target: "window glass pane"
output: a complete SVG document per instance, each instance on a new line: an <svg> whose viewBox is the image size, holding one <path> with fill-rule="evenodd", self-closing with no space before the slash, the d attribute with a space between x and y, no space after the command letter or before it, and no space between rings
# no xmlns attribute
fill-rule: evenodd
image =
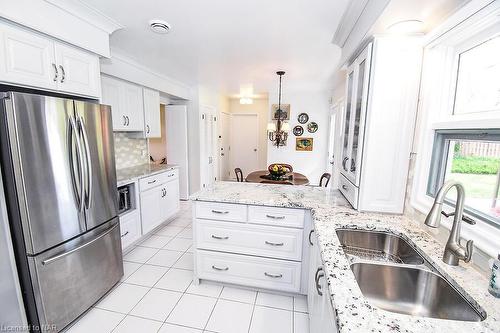
<svg viewBox="0 0 500 333"><path fill-rule="evenodd" d="M499 186L500 176L499 172L500 160L500 143L488 141L456 140L450 140L445 176L445 181L450 180L460 181L465 186L465 205L471 212L486 216L500 223L500 211ZM448 194L446 198L455 202L456 196L456 192L453 188Z"/></svg>
<svg viewBox="0 0 500 333"><path fill-rule="evenodd" d="M346 104L346 108L344 128L343 145L343 149L342 158L344 159L349 156L347 155L349 154L348 149L349 131L351 116L351 109L352 103L351 103L353 83L353 72L349 74L348 79L347 99ZM343 161L343 166L345 166L345 161Z"/></svg>
<svg viewBox="0 0 500 333"><path fill-rule="evenodd" d="M365 70L366 61L364 59L359 66L357 86L356 95L356 102L355 111L354 126L353 139L350 172L356 172L357 161L356 160L358 152L358 147L360 128L361 117L362 111L364 82Z"/></svg>
<svg viewBox="0 0 500 333"><path fill-rule="evenodd" d="M455 101L454 114L476 113L481 112L500 111L500 35L483 43L460 54L459 59L457 83Z"/></svg>

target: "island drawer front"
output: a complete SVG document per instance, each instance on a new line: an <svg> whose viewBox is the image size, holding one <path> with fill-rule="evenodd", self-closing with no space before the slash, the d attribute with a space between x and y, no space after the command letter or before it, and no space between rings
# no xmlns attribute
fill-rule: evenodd
<svg viewBox="0 0 500 333"><path fill-rule="evenodd" d="M276 226L283 226L299 228L304 228L304 223L305 211L301 209L280 208L276 207L258 206L249 206L248 217L249 215L249 222L252 223Z"/></svg>
<svg viewBox="0 0 500 333"><path fill-rule="evenodd" d="M358 188L348 180L341 174L339 178L339 189L340 191L345 197L353 207L355 209L357 209L358 203Z"/></svg>
<svg viewBox="0 0 500 333"><path fill-rule="evenodd" d="M140 191L142 192L160 185L172 180L178 178L178 170L174 169L174 170L167 171L140 179L139 181L140 187Z"/></svg>
<svg viewBox="0 0 500 333"><path fill-rule="evenodd" d="M196 218L205 219L219 220L239 222L247 222L247 206L238 204L229 204L214 202L201 202L197 201L196 204Z"/></svg>
<svg viewBox="0 0 500 333"><path fill-rule="evenodd" d="M122 249L125 249L131 244L141 237L141 232L140 217L138 212L134 211L119 218L120 222L121 239Z"/></svg>
<svg viewBox="0 0 500 333"><path fill-rule="evenodd" d="M299 229L247 224L236 224L229 222L221 222L209 220L203 220L197 219L195 228L196 232L196 240L197 248L202 249L245 254L267 257L300 261L302 257L302 248L303 230Z"/></svg>
<svg viewBox="0 0 500 333"><path fill-rule="evenodd" d="M254 287L276 290L291 292L299 292L301 280L301 263L299 262L263 258L234 254L230 254L198 250L196 260L197 273L199 278Z"/></svg>

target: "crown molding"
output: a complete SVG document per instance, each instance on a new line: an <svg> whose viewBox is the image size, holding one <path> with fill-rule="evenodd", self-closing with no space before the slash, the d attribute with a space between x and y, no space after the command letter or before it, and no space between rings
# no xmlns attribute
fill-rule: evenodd
<svg viewBox="0 0 500 333"><path fill-rule="evenodd" d="M96 9L86 4L79 0L44 0L52 5L57 7L69 13L70 14L83 20L97 28L111 35L115 31L125 27L119 23Z"/></svg>

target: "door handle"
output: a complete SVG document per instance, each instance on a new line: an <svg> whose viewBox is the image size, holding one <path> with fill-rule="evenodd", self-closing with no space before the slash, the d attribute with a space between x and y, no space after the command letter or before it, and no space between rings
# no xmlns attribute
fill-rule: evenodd
<svg viewBox="0 0 500 333"><path fill-rule="evenodd" d="M211 235L212 238L220 240L226 240L230 238L227 236L219 236Z"/></svg>
<svg viewBox="0 0 500 333"><path fill-rule="evenodd" d="M346 162L350 159L347 157L345 157L342 162L342 166L345 171L348 171L346 166Z"/></svg>
<svg viewBox="0 0 500 333"><path fill-rule="evenodd" d="M116 223L116 224L93 239L71 250L42 261L42 265L47 265L53 262L63 258L88 246L99 240L107 235L112 232L115 228L119 226L119 223Z"/></svg>
<svg viewBox="0 0 500 333"><path fill-rule="evenodd" d="M147 131L146 131L148 135L150 132L150 127L151 126L147 125L146 126Z"/></svg>
<svg viewBox="0 0 500 333"><path fill-rule="evenodd" d="M61 81L59 82L63 83L65 80L65 71L63 66L61 65L59 65L59 67L61 71Z"/></svg>
<svg viewBox="0 0 500 333"><path fill-rule="evenodd" d="M68 134L68 140L69 156L71 165L72 173L72 178L74 182L74 190L76 194L78 210L82 212L84 208L84 178L82 173L85 167L84 164L84 159L82 150L82 146L80 138L75 121L74 116L69 117L70 130ZM76 185L76 181L74 179L73 153L72 146L73 134L76 139L76 148L78 156L79 172L79 193Z"/></svg>
<svg viewBox="0 0 500 333"><path fill-rule="evenodd" d="M219 271L228 271L229 269L229 267L220 268L214 265L212 265L212 269Z"/></svg>
<svg viewBox="0 0 500 333"><path fill-rule="evenodd" d="M211 209L212 213L221 214L227 214L230 212L228 211L222 211L216 210L212 210Z"/></svg>
<svg viewBox="0 0 500 333"><path fill-rule="evenodd" d="M320 284L319 283L319 279L324 276L324 275L322 267L318 267L317 272L316 270L315 277L316 289L319 296L321 296L323 295Z"/></svg>
<svg viewBox="0 0 500 333"><path fill-rule="evenodd" d="M346 185L342 185L342 189L346 190L347 191L348 191L348 187Z"/></svg>
<svg viewBox="0 0 500 333"><path fill-rule="evenodd" d="M284 244L283 242L279 243L275 243L267 241L265 241L265 244L273 246L283 246Z"/></svg>
<svg viewBox="0 0 500 333"><path fill-rule="evenodd" d="M273 219L279 219L277 220L285 219L285 216L278 216L266 214L266 217Z"/></svg>
<svg viewBox="0 0 500 333"><path fill-rule="evenodd" d="M130 122L130 120L128 116L126 116L127 120L127 126L129 126Z"/></svg>
<svg viewBox="0 0 500 333"><path fill-rule="evenodd" d="M281 274L272 274L265 272L264 271L264 275L271 278L282 278L283 275Z"/></svg>
<svg viewBox="0 0 500 333"><path fill-rule="evenodd" d="M87 187L86 204L86 208L89 209L92 201L93 190L93 186L92 182L93 176L92 163L86 127L82 116L79 116L78 121L82 134L83 141L85 150L87 169L87 184L86 189Z"/></svg>
<svg viewBox="0 0 500 333"><path fill-rule="evenodd" d="M57 67L55 63L52 63L53 68L54 70L54 74L53 81L56 82L57 82L58 77L59 75Z"/></svg>
<svg viewBox="0 0 500 333"><path fill-rule="evenodd" d="M311 238L312 234L314 231L314 229L310 230L308 238L310 245L313 246L312 240Z"/></svg>
<svg viewBox="0 0 500 333"><path fill-rule="evenodd" d="M350 170L351 172L355 172L356 168L356 164L354 159L351 158L351 165Z"/></svg>
<svg viewBox="0 0 500 333"><path fill-rule="evenodd" d="M125 115L121 116L123 117L123 125L126 126L127 124L127 119Z"/></svg>

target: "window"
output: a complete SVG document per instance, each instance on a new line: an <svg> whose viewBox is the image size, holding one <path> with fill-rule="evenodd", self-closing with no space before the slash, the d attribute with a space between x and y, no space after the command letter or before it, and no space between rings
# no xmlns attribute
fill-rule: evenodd
<svg viewBox="0 0 500 333"><path fill-rule="evenodd" d="M427 190L427 194L434 197L439 189L445 181L452 180L461 182L465 188L465 207L466 213L486 221L494 225L500 226L500 200L499 196L500 178L500 130L437 130L435 136L429 180ZM454 205L456 197L456 189L451 189L446 198L447 203Z"/></svg>
<svg viewBox="0 0 500 333"><path fill-rule="evenodd" d="M495 36L458 54L457 84L456 88L454 114L461 114L485 112L500 111L500 36Z"/></svg>

